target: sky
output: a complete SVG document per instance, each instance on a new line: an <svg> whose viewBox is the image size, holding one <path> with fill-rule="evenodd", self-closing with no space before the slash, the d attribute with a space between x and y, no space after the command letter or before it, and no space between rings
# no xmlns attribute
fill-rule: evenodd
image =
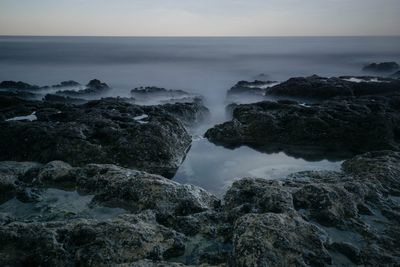
<svg viewBox="0 0 400 267"><path fill-rule="evenodd" d="M46 35L101 36L332 36L363 35L400 35L400 0L0 0L0 35Z"/></svg>

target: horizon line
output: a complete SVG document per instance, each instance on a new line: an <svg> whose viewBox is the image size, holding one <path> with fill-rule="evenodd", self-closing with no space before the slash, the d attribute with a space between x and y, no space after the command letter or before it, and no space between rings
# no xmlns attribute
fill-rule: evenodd
<svg viewBox="0 0 400 267"><path fill-rule="evenodd" d="M227 36L221 35L180 35L153 35L149 36L145 35L47 35L15 34L0 34L0 37L103 37L110 38L114 37L129 38L282 38L305 37L363 37L400 37L400 34L392 35L231 35Z"/></svg>

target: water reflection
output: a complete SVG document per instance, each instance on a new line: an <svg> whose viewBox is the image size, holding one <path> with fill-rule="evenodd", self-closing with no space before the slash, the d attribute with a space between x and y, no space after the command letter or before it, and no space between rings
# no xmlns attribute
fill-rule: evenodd
<svg viewBox="0 0 400 267"><path fill-rule="evenodd" d="M283 152L263 153L257 151L247 146L243 146L232 150L212 144L207 139L199 138L194 140L185 160L178 170L173 180L182 183L187 183L197 185L218 196L222 196L228 187L232 184L234 180L246 177L256 177L268 179L279 179L293 172L309 170L339 170L342 161L332 161L324 159L316 159L316 161L308 161L303 159L290 156Z"/></svg>

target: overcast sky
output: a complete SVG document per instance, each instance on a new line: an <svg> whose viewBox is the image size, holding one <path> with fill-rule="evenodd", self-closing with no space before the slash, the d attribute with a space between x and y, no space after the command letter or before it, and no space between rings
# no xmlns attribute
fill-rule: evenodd
<svg viewBox="0 0 400 267"><path fill-rule="evenodd" d="M272 36L325 35L400 35L400 0L0 0L0 35L111 35L134 36Z"/></svg>

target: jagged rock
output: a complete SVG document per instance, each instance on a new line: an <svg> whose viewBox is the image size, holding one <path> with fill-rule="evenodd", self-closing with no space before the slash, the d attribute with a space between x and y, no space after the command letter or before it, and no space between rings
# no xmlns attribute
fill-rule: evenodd
<svg viewBox="0 0 400 267"><path fill-rule="evenodd" d="M0 89L10 89L27 90L34 90L39 89L39 86L35 85L33 85L19 81L18 82L12 81L2 81L0 84Z"/></svg>
<svg viewBox="0 0 400 267"><path fill-rule="evenodd" d="M397 95L390 97L367 97L335 99L318 104L308 105L285 101L271 102L267 101L251 104L235 105L233 112L233 119L208 130L205 135L210 141L229 147L234 147L242 145L248 145L263 151L268 151L270 145L274 148L274 143L316 148L316 151L342 151L363 152L384 149L391 149L396 150L400 149L400 127L400 99Z"/></svg>
<svg viewBox="0 0 400 267"><path fill-rule="evenodd" d="M262 81L256 80L252 82L244 81L240 81L235 85L227 92L228 96L230 95L239 94L255 94L264 95L267 88L271 87L277 83L276 81Z"/></svg>
<svg viewBox="0 0 400 267"><path fill-rule="evenodd" d="M189 93L182 90L178 90L161 88L152 86L153 87L144 87L136 88L131 90L131 95L136 98L144 98L161 97L165 97L174 98L183 96L187 96L191 95Z"/></svg>
<svg viewBox="0 0 400 267"><path fill-rule="evenodd" d="M385 62L381 63L372 63L368 65L363 68L363 71L376 72L390 72L398 70L400 67L396 62Z"/></svg>
<svg viewBox="0 0 400 267"><path fill-rule="evenodd" d="M234 252L235 266L323 266L330 265L331 261L331 257L324 246L324 242L326 238L325 234L317 227L299 217L282 214L266 213L268 214L249 214L242 217L236 221L234 233Z"/></svg>
<svg viewBox="0 0 400 267"><path fill-rule="evenodd" d="M22 266L26 265L35 266L107 266L147 259L160 261L183 254L184 250L183 242L184 236L157 224L155 217L151 212L137 215L125 215L109 221L85 220L78 220L69 222L25 223L15 222L0 227L0 266Z"/></svg>
<svg viewBox="0 0 400 267"><path fill-rule="evenodd" d="M75 166L81 166L90 162L103 163L114 163L168 176L172 176L180 164L192 140L179 119L174 117L179 114L183 121L194 123L199 116L193 113L204 111L200 106L180 104L176 107L172 106L141 106L133 105L117 99L104 99L96 101L92 101L82 105L71 105L36 102L16 102L16 106L12 106L0 111L4 118L8 119L13 117L35 113L37 120L31 122L27 121L10 121L0 122L0 148L1 152L0 159L24 161L34 160L45 163L54 160L63 160ZM22 111L27 112L21 115Z"/></svg>
<svg viewBox="0 0 400 267"><path fill-rule="evenodd" d="M338 265L392 265L398 262L400 255L398 251L400 244L396 238L400 232L398 225L399 217L395 215L400 208L400 202L396 200L399 194L400 164L400 153L391 151L382 151L363 154L343 163L343 172L303 172L294 174L279 182L260 179L246 179L235 182L225 196L226 204L224 208L235 222L233 238L235 266L257 266L278 265L282 262L286 265L315 266ZM272 210L264 208L264 195L270 196L275 192L284 192L281 197L274 198L266 197L266 203L276 203L278 207L285 202L284 209Z"/></svg>
<svg viewBox="0 0 400 267"><path fill-rule="evenodd" d="M73 98L68 96L64 96L55 94L46 94L43 99L43 101L51 102L56 103L67 103L78 104L82 104L87 102L88 101L83 99L77 98Z"/></svg>
<svg viewBox="0 0 400 267"><path fill-rule="evenodd" d="M79 96L88 96L100 95L110 90L110 88L107 84L100 81L101 80L93 79L87 84L85 89L75 90L66 90L58 91L54 94L64 96L70 96L74 97Z"/></svg>
<svg viewBox="0 0 400 267"><path fill-rule="evenodd" d="M376 95L383 95L393 93L400 93L400 81L386 78L367 77L369 76L360 77L346 76L327 78L314 75L313 76L292 78L284 82L270 88L266 90L266 95L279 96L320 99L327 99L339 96L353 96Z"/></svg>

